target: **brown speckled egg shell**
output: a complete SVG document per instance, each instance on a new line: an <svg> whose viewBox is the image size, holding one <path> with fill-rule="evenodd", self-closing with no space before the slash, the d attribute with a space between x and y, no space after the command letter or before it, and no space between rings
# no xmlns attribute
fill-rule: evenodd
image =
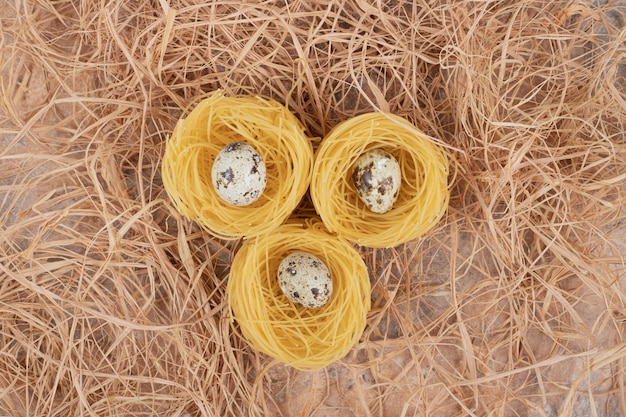
<svg viewBox="0 0 626 417"><path fill-rule="evenodd" d="M380 149L376 149L363 153L357 160L353 169L352 180L361 201L373 212L382 214L391 210L398 197L401 183L401 170L398 161L389 153Z"/></svg>
<svg viewBox="0 0 626 417"><path fill-rule="evenodd" d="M251 204L259 198L265 189L267 181L266 165L259 153L251 145L241 142L234 142L225 146L218 154L213 164L212 171L212 184L218 196L224 201L235 206L246 206Z"/></svg>
<svg viewBox="0 0 626 417"><path fill-rule="evenodd" d="M322 260L315 256L304 252L295 252L285 257L278 267L278 280L281 290L290 301L307 308L318 308L324 306L329 300L332 294L333 288L331 275L329 270Z"/></svg>

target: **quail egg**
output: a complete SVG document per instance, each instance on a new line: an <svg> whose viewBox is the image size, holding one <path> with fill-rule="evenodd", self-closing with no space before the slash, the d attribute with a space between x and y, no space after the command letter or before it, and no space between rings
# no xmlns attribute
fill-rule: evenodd
<svg viewBox="0 0 626 417"><path fill-rule="evenodd" d="M329 300L332 294L333 286L330 272L328 268L321 259L315 256L305 252L295 252L285 257L280 264L278 270L278 279L279 285L282 291L289 300L299 305L309 308L318 308L324 306Z"/></svg>
<svg viewBox="0 0 626 417"><path fill-rule="evenodd" d="M218 196L224 201L235 206L248 206L257 200L266 188L267 178L266 165L259 153L251 145L241 142L234 142L225 146L218 154L213 164L212 171L212 184Z"/></svg>
<svg viewBox="0 0 626 417"><path fill-rule="evenodd" d="M367 207L372 212L383 214L391 210L398 197L401 183L401 171L399 163L394 156L387 152L380 149L373 149L362 154L357 160L353 169L352 180L359 197Z"/></svg>

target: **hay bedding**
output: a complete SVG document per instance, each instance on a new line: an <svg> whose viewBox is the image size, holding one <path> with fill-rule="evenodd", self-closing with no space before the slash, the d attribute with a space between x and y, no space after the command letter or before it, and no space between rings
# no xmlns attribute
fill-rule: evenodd
<svg viewBox="0 0 626 417"><path fill-rule="evenodd" d="M194 3L190 1L7 1L1 7L0 214L0 416L118 415L219 416L261 415L370 416L425 415L626 416L626 296L624 198L626 174L626 4L622 2L483 1L479 2L236 2ZM215 88L263 94L287 103L314 136L322 136L340 121L368 110L389 110L409 119L454 152L461 168L453 186L450 210L440 226L423 239L389 250L360 249L371 272L373 309L363 338L345 359L315 374L294 371L250 350L229 327L225 289L230 261L239 244L218 241L178 215L164 193L159 173L164 140L187 104Z"/></svg>

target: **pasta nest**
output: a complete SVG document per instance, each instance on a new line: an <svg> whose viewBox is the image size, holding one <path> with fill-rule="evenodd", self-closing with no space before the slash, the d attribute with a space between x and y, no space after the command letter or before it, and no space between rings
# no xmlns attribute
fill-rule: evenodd
<svg viewBox="0 0 626 417"><path fill-rule="evenodd" d="M427 139L426 135L405 119L395 115L382 113L367 113L340 123L324 138L316 153L310 190L314 206L329 231L357 244L377 248L393 247L419 237L431 229L444 216L449 200L448 176L449 172L449 157L446 151ZM374 149L381 149L393 155L400 165L402 180L398 198L391 211L381 214L371 212L359 198L351 178L355 162L361 154Z"/></svg>
<svg viewBox="0 0 626 417"><path fill-rule="evenodd" d="M255 96L243 96L227 97L220 90L201 101L186 117L180 119L167 142L162 164L163 183L168 194L179 212L197 223L216 237L226 239L234 239L265 234L282 224L291 214L305 194L310 183L313 161L313 148L302 124L286 107L276 101ZM261 156L265 162L267 171L267 185L258 200L247 206L233 206L220 199L212 185L211 168L216 156L223 147L232 142L244 142L252 146Z"/></svg>
<svg viewBox="0 0 626 417"><path fill-rule="evenodd" d="M320 369L346 355L360 337L365 327L366 316L370 308L370 283L366 265L359 254L350 243L327 232L319 220L288 222L268 234L247 240L235 256L232 264L227 290L232 316L237 322L243 336L253 348L298 369L310 371ZM278 265L286 256L295 251L305 251L320 258L329 268L333 282L334 291L328 303L322 307L314 309L305 308L290 302L280 289L277 278Z"/></svg>

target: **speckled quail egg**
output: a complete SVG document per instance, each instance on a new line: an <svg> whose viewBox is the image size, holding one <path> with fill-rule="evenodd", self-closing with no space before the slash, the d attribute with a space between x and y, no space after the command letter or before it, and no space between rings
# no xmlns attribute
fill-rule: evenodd
<svg viewBox="0 0 626 417"><path fill-rule="evenodd" d="M401 171L399 163L394 156L387 152L380 149L373 149L362 154L357 160L353 169L352 180L359 197L372 212L383 214L391 210L398 197L401 183Z"/></svg>
<svg viewBox="0 0 626 417"><path fill-rule="evenodd" d="M285 257L281 262L278 269L278 280L281 290L289 300L295 303L308 308L318 308L324 306L329 300L332 294L333 286L330 272L324 262L314 255L304 252L295 252Z"/></svg>
<svg viewBox="0 0 626 417"><path fill-rule="evenodd" d="M266 165L259 153L251 145L241 142L234 142L225 146L218 154L213 164L212 171L212 182L217 195L224 201L235 206L246 206L256 201L266 188L267 178Z"/></svg>

